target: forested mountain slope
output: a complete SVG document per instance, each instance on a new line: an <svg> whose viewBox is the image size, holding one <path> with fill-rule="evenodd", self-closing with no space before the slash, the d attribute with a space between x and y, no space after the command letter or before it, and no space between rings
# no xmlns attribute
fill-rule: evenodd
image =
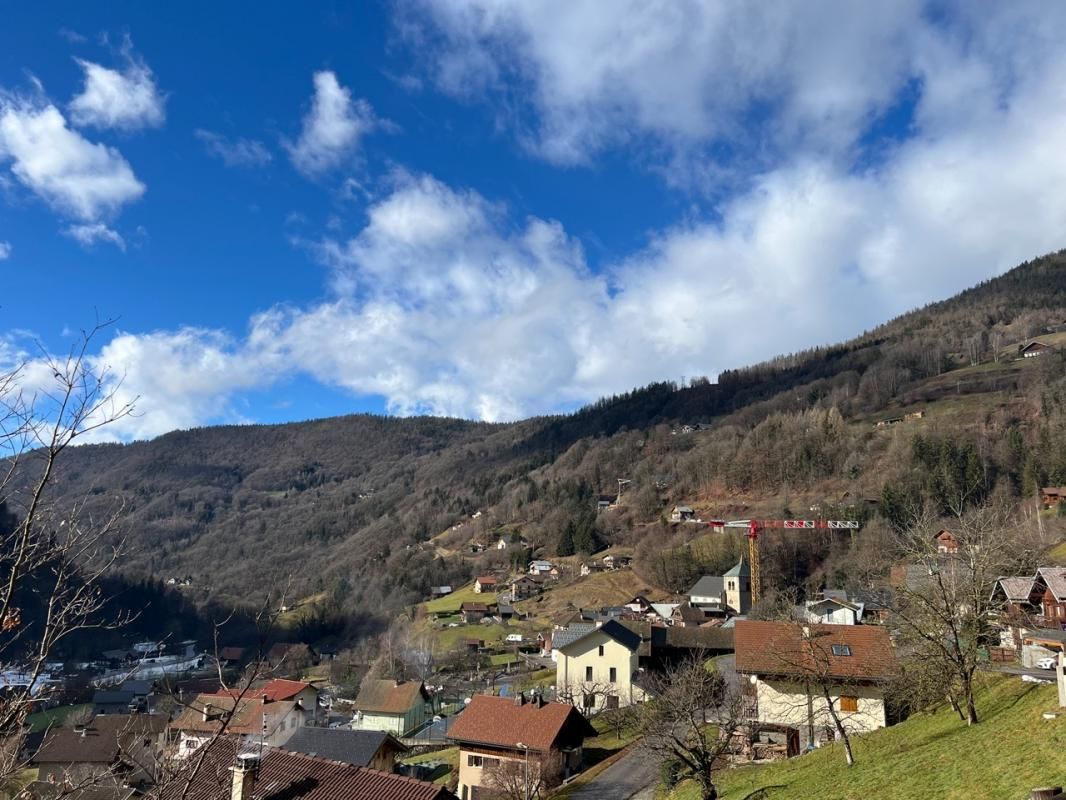
<svg viewBox="0 0 1066 800"><path fill-rule="evenodd" d="M246 601L291 579L293 595L325 593L334 608L382 614L424 598L430 585L464 580L482 566L464 546L472 538L518 531L551 555L565 532L583 548L599 541L623 542L636 547L644 574L665 588L676 588L704 565L686 555L684 565L669 560L686 536L660 521L670 502L689 501L710 513L801 513L813 503L891 518L902 504L927 498L942 505L962 485L978 484L967 503L997 492L1017 500L1046 480L1066 482L1066 386L1058 350L1036 359L1018 359L1017 346L1038 335L1057 345L1066 316L1066 253L1033 261L952 298L900 317L847 343L782 357L683 387L664 382L598 402L571 415L498 425L444 419L355 416L276 426L229 426L171 433L146 443L81 447L66 453L55 492L59 502L85 501L93 513L123 505L127 513L129 573L192 579L191 595L200 599ZM767 579L800 580L831 567L831 545L801 552L783 546L766 568ZM619 477L631 479L619 510L596 515L595 495L615 491ZM877 420L922 409L922 420L878 429Z"/></svg>

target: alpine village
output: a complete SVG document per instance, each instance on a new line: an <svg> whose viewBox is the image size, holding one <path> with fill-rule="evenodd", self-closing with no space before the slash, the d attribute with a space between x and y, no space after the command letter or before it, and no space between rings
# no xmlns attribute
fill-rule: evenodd
<svg viewBox="0 0 1066 800"><path fill-rule="evenodd" d="M366 800L625 797L630 774L649 776L655 797L1018 797L1066 776L1066 255L1055 253L850 341L697 381L651 385L568 414L508 424L355 416L295 424L196 429L125 445L27 447L12 464L3 521L5 575L14 587L3 596L5 764L8 793L20 797ZM62 518L76 519L66 539L52 533Z"/></svg>

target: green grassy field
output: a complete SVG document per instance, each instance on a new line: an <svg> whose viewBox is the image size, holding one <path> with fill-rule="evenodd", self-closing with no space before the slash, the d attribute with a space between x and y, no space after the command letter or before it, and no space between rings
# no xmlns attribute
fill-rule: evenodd
<svg viewBox="0 0 1066 800"><path fill-rule="evenodd" d="M794 759L765 766L740 768L721 772L719 787L722 800L744 800L755 796L766 800L912 800L919 797L941 800L1021 800L1034 787L1066 783L1066 713L1051 720L1042 719L1042 712L1059 712L1055 687L1025 683L1015 676L989 676L977 702L982 723L967 729L949 709L913 717L901 724L855 739L856 765L848 769L841 748L834 745ZM669 800L694 800L699 797L694 784L683 784L669 795Z"/></svg>
<svg viewBox="0 0 1066 800"><path fill-rule="evenodd" d="M425 602L423 606L428 614L433 614L457 612L462 602L476 602L495 603L495 593L475 593L473 583L456 589L452 594Z"/></svg>
<svg viewBox="0 0 1066 800"><path fill-rule="evenodd" d="M26 718L26 722L30 727L31 731L38 732L51 727L60 726L70 715L90 709L92 704L83 704L72 706L60 706L30 715Z"/></svg>
<svg viewBox="0 0 1066 800"><path fill-rule="evenodd" d="M439 785L447 786L457 780L459 757L459 747L450 747L444 749L426 752L403 759L400 763L409 764L415 764L436 763L440 765L432 777L432 782Z"/></svg>

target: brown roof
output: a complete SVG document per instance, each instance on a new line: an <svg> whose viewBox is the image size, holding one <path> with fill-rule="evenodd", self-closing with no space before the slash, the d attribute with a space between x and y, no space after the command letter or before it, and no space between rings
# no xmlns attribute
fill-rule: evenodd
<svg viewBox="0 0 1066 800"><path fill-rule="evenodd" d="M270 749L264 753L252 795L254 799L281 798L288 800L455 800L455 795L443 788L423 781L277 749ZM227 800L231 797L232 777L230 770L237 752L237 742L220 738L210 748L201 767L184 793L185 781L171 781L162 792L162 800Z"/></svg>
<svg viewBox="0 0 1066 800"><path fill-rule="evenodd" d="M575 745L586 736L595 736L596 732L576 708L569 704L529 702L518 704L514 698L475 695L448 732L448 738L461 743L492 745L514 748L520 742L539 752L546 752L565 740L576 739Z"/></svg>
<svg viewBox="0 0 1066 800"><path fill-rule="evenodd" d="M483 585L490 584L495 584L497 581L495 577L484 576L476 578L476 583L479 583Z"/></svg>
<svg viewBox="0 0 1066 800"><path fill-rule="evenodd" d="M363 683L353 706L358 711L374 713L395 714L405 714L418 703L426 701L430 699L422 683L416 681L402 682L386 679L367 679Z"/></svg>
<svg viewBox="0 0 1066 800"><path fill-rule="evenodd" d="M58 763L62 764L91 763L113 764L122 750L128 749L127 738L138 739L145 734L159 734L166 728L167 716L156 714L133 715L103 715L95 717L85 730L85 734L70 728L54 728L46 733L39 749L32 759L33 763Z"/></svg>
<svg viewBox="0 0 1066 800"><path fill-rule="evenodd" d="M260 698L244 697L240 699L223 695L200 694L196 697L168 727L172 730L213 733L219 731L228 718L224 732L232 734L262 734L265 726L268 733L298 707L293 701L271 701ZM208 719L204 719L204 709L208 710Z"/></svg>
<svg viewBox="0 0 1066 800"><path fill-rule="evenodd" d="M231 661L238 661L244 658L246 648L240 647L229 646L221 648L219 655L222 660Z"/></svg>
<svg viewBox="0 0 1066 800"><path fill-rule="evenodd" d="M736 670L742 673L786 676L790 675L821 674L840 679L875 680L887 678L895 669L896 657L887 630L880 626L864 625L800 625L792 623L744 620L738 620L735 625ZM834 654L836 645L846 646L850 654Z"/></svg>
<svg viewBox="0 0 1066 800"><path fill-rule="evenodd" d="M460 608L460 612L478 612L487 613L489 609L485 603L477 602L462 602Z"/></svg>

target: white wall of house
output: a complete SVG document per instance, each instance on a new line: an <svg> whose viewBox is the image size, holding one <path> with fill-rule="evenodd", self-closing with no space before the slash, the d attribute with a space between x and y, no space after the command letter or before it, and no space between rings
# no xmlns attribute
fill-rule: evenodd
<svg viewBox="0 0 1066 800"><path fill-rule="evenodd" d="M608 697L617 697L618 706L624 706L643 701L643 691L632 682L638 671L638 655L607 635L597 630L581 639L553 652L557 667L557 692L560 696L573 698L574 704L581 708L585 707L584 698L586 694L594 694L594 704L588 708L600 710L609 704Z"/></svg>
<svg viewBox="0 0 1066 800"><path fill-rule="evenodd" d="M819 603L808 605L806 609L806 618L808 622L825 624L854 625L858 623L856 616L856 610L836 603Z"/></svg>
<svg viewBox="0 0 1066 800"><path fill-rule="evenodd" d="M781 680L767 680L759 678L756 684L756 691L759 721L792 726L799 730L802 745L807 744L808 715L813 716L816 742L822 742L826 728L835 728L826 702L817 688L813 689L809 707L807 693L802 684ZM885 727L887 722L882 688L872 685L835 686L830 693L834 705L838 710L846 730L850 733L862 733ZM852 701L856 703L857 711L846 711L847 704Z"/></svg>

